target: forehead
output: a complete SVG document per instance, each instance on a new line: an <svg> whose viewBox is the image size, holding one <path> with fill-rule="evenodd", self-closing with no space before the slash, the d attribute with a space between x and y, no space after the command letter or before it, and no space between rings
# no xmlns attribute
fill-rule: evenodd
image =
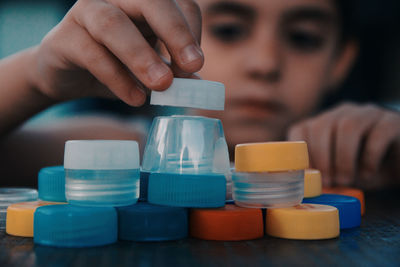
<svg viewBox="0 0 400 267"><path fill-rule="evenodd" d="M204 16L212 15L220 13L247 13L250 15L265 16L274 17L285 16L291 13L295 13L298 11L304 11L311 16L319 15L333 16L337 16L337 11L335 7L334 0L196 0L200 7Z"/></svg>

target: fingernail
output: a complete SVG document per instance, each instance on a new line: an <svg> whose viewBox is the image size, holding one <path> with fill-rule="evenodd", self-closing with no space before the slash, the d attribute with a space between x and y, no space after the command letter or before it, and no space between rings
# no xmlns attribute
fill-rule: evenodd
<svg viewBox="0 0 400 267"><path fill-rule="evenodd" d="M196 45L192 44L187 46L182 50L181 55L181 59L183 64L187 64L199 59L202 58L203 55L201 51Z"/></svg>
<svg viewBox="0 0 400 267"><path fill-rule="evenodd" d="M153 63L148 69L148 75L152 83L155 84L162 78L167 75L170 71L168 67L162 64L157 63Z"/></svg>

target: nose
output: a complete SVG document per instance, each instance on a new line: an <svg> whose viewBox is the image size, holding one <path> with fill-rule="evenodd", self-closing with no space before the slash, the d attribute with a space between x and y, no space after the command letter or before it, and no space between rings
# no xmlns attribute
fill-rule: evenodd
<svg viewBox="0 0 400 267"><path fill-rule="evenodd" d="M245 69L246 75L251 79L257 81L272 83L276 83L281 79L282 73L282 62L281 51L277 37L275 37L273 31L269 31L264 28L253 32L253 36L246 47L246 53L244 53L244 62L243 66Z"/></svg>

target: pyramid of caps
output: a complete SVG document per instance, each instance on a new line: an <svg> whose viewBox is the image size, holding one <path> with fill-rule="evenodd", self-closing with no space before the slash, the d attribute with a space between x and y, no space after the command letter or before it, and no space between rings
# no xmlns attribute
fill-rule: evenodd
<svg viewBox="0 0 400 267"><path fill-rule="evenodd" d="M359 226L364 202L362 194L354 189L336 188L328 189L330 194L322 194L321 176L318 170L308 170L308 155L306 142L277 142L242 144L235 146L235 168L231 169L227 144L221 122L217 119L194 116L170 116L155 118L151 127L141 166L137 141L85 140L68 141L65 146L64 166L45 167L38 174L39 197L34 189L0 189L0 222L6 218L6 232L13 236L33 237L35 244L62 247L85 247L111 244L118 240L139 241L158 241L183 239L189 236L201 239L227 241L256 239L268 235L281 238L311 240L337 237L341 229ZM151 103L165 105L222 110L224 105L224 86L219 83L199 80L175 79L171 87L165 92L153 92Z"/></svg>

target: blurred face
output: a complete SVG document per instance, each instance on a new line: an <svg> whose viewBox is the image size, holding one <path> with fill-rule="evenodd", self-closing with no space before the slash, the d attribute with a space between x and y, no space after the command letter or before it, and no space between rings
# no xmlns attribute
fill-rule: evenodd
<svg viewBox="0 0 400 267"><path fill-rule="evenodd" d="M200 111L200 115L221 118L228 143L232 146L238 143L274 140L279 140L285 137L286 129L291 123L312 113L318 106L323 96L329 90L336 59L339 31L337 12L332 0L198 0L203 16L203 29L202 46L206 59L205 64L200 74L203 79L219 81L226 85L226 106L224 112Z"/></svg>

